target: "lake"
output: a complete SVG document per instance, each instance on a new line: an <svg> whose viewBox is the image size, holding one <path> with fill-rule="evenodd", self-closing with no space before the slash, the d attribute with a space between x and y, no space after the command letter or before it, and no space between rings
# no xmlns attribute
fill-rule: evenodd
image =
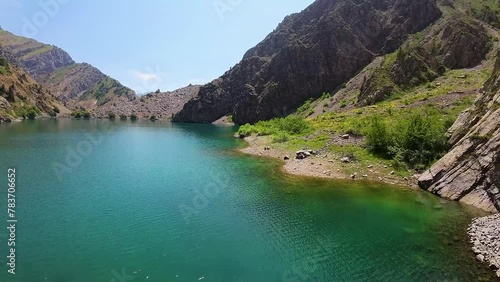
<svg viewBox="0 0 500 282"><path fill-rule="evenodd" d="M279 161L244 155L236 151L246 143L233 137L236 128L207 125L193 125L143 121L135 122L61 119L32 121L0 125L1 192L0 197L0 281L112 282L137 281L450 281L475 281L479 277L492 279L492 272L476 261L467 241L466 229L471 218L485 214L459 203L446 201L424 192L374 183L323 180L282 175ZM7 273L7 173L7 168L15 168L17 184L16 199L16 276Z"/></svg>

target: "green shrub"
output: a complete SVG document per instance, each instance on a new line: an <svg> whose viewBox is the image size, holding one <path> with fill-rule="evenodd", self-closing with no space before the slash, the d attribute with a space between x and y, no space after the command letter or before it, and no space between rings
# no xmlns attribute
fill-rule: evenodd
<svg viewBox="0 0 500 282"><path fill-rule="evenodd" d="M378 117L375 117L371 122L365 133L366 141L367 145L371 151L377 154L385 155L387 156L389 152L389 147L392 146L392 142L391 137L386 125L385 121Z"/></svg>
<svg viewBox="0 0 500 282"><path fill-rule="evenodd" d="M446 127L438 114L422 112L418 112L413 114L407 119L400 120L394 133L394 138L397 149L397 151L401 151L403 160L411 166L416 166L420 165L427 166L440 157L447 151L448 147L446 132Z"/></svg>
<svg viewBox="0 0 500 282"><path fill-rule="evenodd" d="M283 143L289 141L290 137L286 132L280 132L275 135L273 135L272 140L273 143Z"/></svg>
<svg viewBox="0 0 500 282"><path fill-rule="evenodd" d="M366 144L371 152L395 160L394 165L401 167L400 163L404 163L413 168L425 168L445 154L449 147L446 135L446 122L441 119L441 115L438 112L429 110L417 111L405 118L398 119L389 127L386 122L379 117L374 117L365 132Z"/></svg>
<svg viewBox="0 0 500 282"><path fill-rule="evenodd" d="M115 114L111 112L109 113L108 114L108 118L111 120L115 120L116 118L116 114Z"/></svg>
<svg viewBox="0 0 500 282"><path fill-rule="evenodd" d="M121 114L120 116L120 120L127 120L128 118L125 114Z"/></svg>
<svg viewBox="0 0 500 282"><path fill-rule="evenodd" d="M343 108L347 107L348 103L349 102L345 99L342 99L341 102L340 107Z"/></svg>
<svg viewBox="0 0 500 282"><path fill-rule="evenodd" d="M280 133L286 133L289 135L300 135L310 130L310 125L304 118L296 116L289 116L285 118L277 118L267 121L261 121L253 125L247 124L240 127L238 134L242 136L249 136L253 134L257 134L262 136L271 135L277 135Z"/></svg>
<svg viewBox="0 0 500 282"><path fill-rule="evenodd" d="M91 114L89 112L85 111L82 113L82 117L85 119L90 119L91 118Z"/></svg>
<svg viewBox="0 0 500 282"><path fill-rule="evenodd" d="M28 111L25 118L29 119L30 120L34 120L37 116L37 111L35 109L32 109L28 110Z"/></svg>
<svg viewBox="0 0 500 282"><path fill-rule="evenodd" d="M254 126L253 126L250 124L246 124L242 126L241 126L238 131L237 134L241 136L247 137L253 135L251 134L257 133L254 130Z"/></svg>
<svg viewBox="0 0 500 282"><path fill-rule="evenodd" d="M302 106L297 109L297 113L300 114L305 113L311 106L313 101L314 100L310 99L306 101Z"/></svg>
<svg viewBox="0 0 500 282"><path fill-rule="evenodd" d="M470 137L471 140L480 142L484 143L489 141L491 138L491 136L485 135L474 135Z"/></svg>
<svg viewBox="0 0 500 282"><path fill-rule="evenodd" d="M157 121L158 119L156 115L151 115L150 118L151 121Z"/></svg>
<svg viewBox="0 0 500 282"><path fill-rule="evenodd" d="M134 121L138 120L138 118L136 114L131 114L130 118L133 122Z"/></svg>

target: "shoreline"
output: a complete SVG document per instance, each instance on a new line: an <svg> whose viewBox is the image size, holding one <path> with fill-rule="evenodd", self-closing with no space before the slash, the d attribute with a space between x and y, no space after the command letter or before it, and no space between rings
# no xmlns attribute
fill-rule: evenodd
<svg viewBox="0 0 500 282"><path fill-rule="evenodd" d="M250 136L242 139L248 143L246 147L238 149L238 151L245 154L274 159L278 159L282 161L281 169L284 173L297 176L314 177L333 180L370 181L391 185L395 185L405 188L421 190L418 185L418 175L414 175L411 179L400 177L391 172L387 173L390 168L379 163L371 165L368 167L363 167L355 162L347 163L343 163L340 156L332 154L323 154L313 155L301 160L295 159L295 153L290 149L283 148L279 143L272 143L269 137L262 137ZM466 231L470 240L470 250L477 255L476 259L487 266L500 278L500 213L497 213L483 217L474 218ZM354 170L354 173L348 173Z"/></svg>
<svg viewBox="0 0 500 282"><path fill-rule="evenodd" d="M499 213L488 216L479 218L474 218L467 231L473 251L476 255L477 260L489 266L490 269L496 273L496 276L500 278L500 213Z"/></svg>
<svg viewBox="0 0 500 282"><path fill-rule="evenodd" d="M297 176L314 177L337 180L368 181L400 186L412 189L419 189L417 175L410 177L402 177L394 173L392 168L381 163L374 163L365 166L358 162L354 161L347 163L342 162L342 156L331 153L327 154L322 153L317 155L313 155L301 160L295 158L296 152L290 149L283 148L280 143L272 143L268 136L250 136L242 139L248 143L246 147L238 149L238 151L245 154L282 160L282 171L288 174Z"/></svg>

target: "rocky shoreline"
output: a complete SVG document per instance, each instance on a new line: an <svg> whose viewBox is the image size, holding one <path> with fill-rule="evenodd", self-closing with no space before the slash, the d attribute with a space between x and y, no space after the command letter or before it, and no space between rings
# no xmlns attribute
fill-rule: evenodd
<svg viewBox="0 0 500 282"><path fill-rule="evenodd" d="M309 155L304 159L295 159L295 153L290 150L280 147L279 144L273 144L265 137L248 137L244 139L247 142L248 146L238 151L246 154L277 159L284 161L283 170L286 173L299 176L315 177L332 179L347 180L352 179L353 174L346 172L354 169L364 171L362 167L342 162L341 156L337 156ZM468 229L468 234L473 245L472 249L477 256L477 259L483 263L488 264L500 279L500 214L495 214L490 216L474 219ZM358 173L354 180L358 179L373 181L415 189L418 189L415 179L405 180L395 175L387 174L387 168L379 164L369 167L368 173L363 175L368 177L363 177Z"/></svg>
<svg viewBox="0 0 500 282"><path fill-rule="evenodd" d="M384 183L391 185L396 185L413 189L419 189L417 185L417 176L411 177L402 177L394 173L393 168L383 163L374 163L366 164L354 161L345 161L345 155L321 152L317 154L311 154L306 158L297 158L298 152L284 147L279 143L272 143L271 139L267 136L252 136L244 138L248 145L239 151L246 154L277 159L284 162L282 169L286 173L297 176L316 177L330 179L360 181L368 181Z"/></svg>
<svg viewBox="0 0 500 282"><path fill-rule="evenodd" d="M489 264L490 268L494 271L496 271L496 276L500 278L500 214L495 214L490 216L474 219L468 229L468 233L472 244L473 244L473 250L476 254L479 261Z"/></svg>

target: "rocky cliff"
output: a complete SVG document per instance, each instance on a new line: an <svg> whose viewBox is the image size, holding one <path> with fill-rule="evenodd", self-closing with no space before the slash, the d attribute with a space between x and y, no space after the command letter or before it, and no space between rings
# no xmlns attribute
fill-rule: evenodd
<svg viewBox="0 0 500 282"><path fill-rule="evenodd" d="M70 112L62 105L45 89L39 84L28 74L18 67L19 63L12 54L0 47L0 122L4 122L16 119L27 118L32 119L38 116L51 116L55 117L59 114L67 114Z"/></svg>
<svg viewBox="0 0 500 282"><path fill-rule="evenodd" d="M96 68L86 63L75 63L68 53L57 47L41 43L31 39L18 36L0 29L0 44L3 48L14 56L18 67L22 69L30 75L53 95L58 98L72 108L84 106L84 107L101 105L114 99L121 96L132 99L135 95L134 91L122 85L117 81L104 74Z"/></svg>
<svg viewBox="0 0 500 282"><path fill-rule="evenodd" d="M500 212L500 54L499 52L493 74L484 87L484 91L476 101L474 106L462 114L450 130L453 149L430 169L423 174L419 180L419 185L424 189L443 197L464 202L491 212Z"/></svg>
<svg viewBox="0 0 500 282"><path fill-rule="evenodd" d="M324 92L330 92L341 85L370 63L377 54L391 52L398 48L408 35L420 31L439 18L441 14L434 0L387 0L383 1L367 0L352 1L344 0L318 0L300 13L289 16L270 34L260 43L246 53L242 61L221 77L202 87L197 96L186 104L181 112L175 116L174 121L195 122L212 122L226 115L232 115L235 122L240 124L255 122L289 114L311 97L318 97Z"/></svg>

